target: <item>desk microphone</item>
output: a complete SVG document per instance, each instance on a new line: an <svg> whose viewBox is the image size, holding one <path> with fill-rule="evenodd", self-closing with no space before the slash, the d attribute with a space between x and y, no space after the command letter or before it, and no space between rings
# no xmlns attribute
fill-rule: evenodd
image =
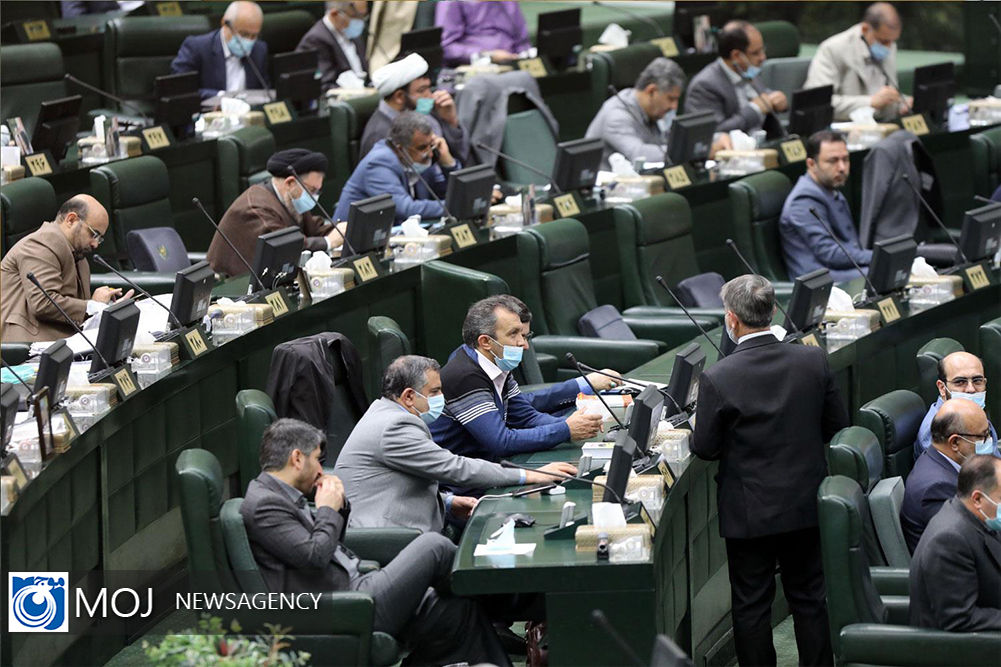
<svg viewBox="0 0 1001 667"><path fill-rule="evenodd" d="M39 282L33 272L27 272L26 276L41 292L45 297L57 310L70 325L92 349L104 365L104 367L109 369L112 367L104 356L83 332L82 328L74 321Z"/></svg>
<svg viewBox="0 0 1001 667"><path fill-rule="evenodd" d="M592 480L559 472L552 471L544 471L542 474L550 475L572 481L579 481L605 489L614 496L620 505L627 504L615 490L610 488L606 484ZM507 460L503 460L499 462L502 467L520 469L535 472L540 472L539 468L534 468L517 464Z"/></svg>
<svg viewBox="0 0 1001 667"><path fill-rule="evenodd" d="M601 628L613 641L630 661L638 667L643 667L648 664L640 659L632 648L612 625L602 610L598 609L592 609L590 616L593 624Z"/></svg>
<svg viewBox="0 0 1001 667"><path fill-rule="evenodd" d="M989 198L979 195L974 195L973 198L978 201L982 202L986 204L997 204L1000 203Z"/></svg>
<svg viewBox="0 0 1001 667"><path fill-rule="evenodd" d="M551 175L547 174L531 165L514 158L507 154L499 150L493 148L481 142L476 142L475 146L481 149L503 158L536 174L546 179L558 194L563 194L563 190L558 185Z"/></svg>
<svg viewBox="0 0 1001 667"><path fill-rule="evenodd" d="M322 206L318 200L303 183L293 166L289 164L288 170L291 175L313 203L315 207L319 207L321 212L336 228L336 224L326 209ZM343 244L351 254L350 256L355 256L359 254L348 240L345 234L341 234Z"/></svg>
<svg viewBox="0 0 1001 667"><path fill-rule="evenodd" d="M275 98L258 67L254 62L249 52L246 52L241 41L240 46L240 50L245 52L242 54L236 54L241 60L250 64L252 70L266 92L269 99L273 101ZM237 32L229 19L224 19L223 23L228 27L233 34L236 34Z"/></svg>
<svg viewBox="0 0 1001 667"><path fill-rule="evenodd" d="M566 352L565 359L574 365L581 378L583 378L594 394L602 403L617 423L620 429L624 429L626 428L622 421L617 417L603 397L595 388L582 369L581 364L578 363L572 352Z"/></svg>
<svg viewBox="0 0 1001 667"><path fill-rule="evenodd" d="M672 290L668 286L666 282L661 275L656 275L655 279L661 286L681 308L685 314L697 328L700 332L702 336L706 338L719 354L717 359L721 359L725 356L720 348L712 339L703 328L696 320L689 311L676 296Z"/></svg>
<svg viewBox="0 0 1001 667"><path fill-rule="evenodd" d="M247 268L253 280L256 280L260 289L266 289L261 276L257 274L243 255L239 251L225 233L221 229L204 207L197 197L192 197L192 204L201 211L210 223ZM252 283L249 290L252 292Z"/></svg>
<svg viewBox="0 0 1001 667"><path fill-rule="evenodd" d="M123 280L138 293L155 303L167 312L169 317L178 329L184 328L177 317L169 308L158 301L150 294L136 283L120 272L103 259L100 255L95 253L91 257L99 264L110 271Z"/></svg>
<svg viewBox="0 0 1001 667"><path fill-rule="evenodd" d="M667 36L663 29L651 18L619 6L620 2L613 3L593 1L592 5L617 12L630 17L638 21L642 22L651 27L659 37L665 37Z"/></svg>
<svg viewBox="0 0 1001 667"><path fill-rule="evenodd" d="M732 239L726 239L726 243L748 270L755 275L760 275L755 269L741 253ZM788 322L794 327L796 331L803 331L793 320L786 310L776 297L775 304L778 308L785 316Z"/></svg>
<svg viewBox="0 0 1001 667"><path fill-rule="evenodd" d="M446 217L446 224L450 224L456 221L455 217L451 214L445 203L437 194L420 172L416 169L414 161L410 157L402 146L394 142L390 142L395 151L404 161L406 165L417 177L431 195L434 200L441 205Z"/></svg>
<svg viewBox="0 0 1001 667"><path fill-rule="evenodd" d="M918 188L906 172L901 172L902 179L907 182L910 187L924 206L926 210L937 224L944 232L947 238L956 248L959 257L961 257L964 263L970 263L959 244L927 201Z"/></svg>
<svg viewBox="0 0 1001 667"><path fill-rule="evenodd" d="M123 107L130 109L143 119L144 124L151 125L153 121L148 114L143 111L133 103L81 80L71 74L66 73L63 78L69 82L76 84L78 86L96 93L119 104Z"/></svg>
<svg viewBox="0 0 1001 667"><path fill-rule="evenodd" d="M873 297L879 294L871 282L868 276L854 259L841 241L837 237L827 222L823 220L814 207L810 207L809 211L813 216L824 228L837 245L844 253L854 267L863 278Z"/></svg>
<svg viewBox="0 0 1001 667"><path fill-rule="evenodd" d="M589 372L594 373L614 379L626 384L632 385L641 389L646 389L653 386L657 391L670 400L678 410L679 414L685 412L679 405L666 389L660 388L651 383L642 383L619 376L613 375L592 367L586 364L578 362L577 366L586 370Z"/></svg>

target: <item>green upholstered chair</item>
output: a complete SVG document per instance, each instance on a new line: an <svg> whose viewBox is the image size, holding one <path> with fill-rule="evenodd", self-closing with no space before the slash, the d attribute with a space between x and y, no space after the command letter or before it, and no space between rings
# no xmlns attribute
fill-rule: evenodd
<svg viewBox="0 0 1001 667"><path fill-rule="evenodd" d="M796 25L788 21L777 20L757 22L753 25L761 32L765 48L770 59L777 58L794 57L799 54L800 40Z"/></svg>
<svg viewBox="0 0 1001 667"><path fill-rule="evenodd" d="M153 106L151 102L155 77L170 74L170 64L177 54L181 44L187 36L208 32L212 27L207 16L186 14L178 17L142 16L127 16L114 19L106 24L104 35L104 80L109 91L132 102L147 111L152 111Z"/></svg>
<svg viewBox="0 0 1001 667"><path fill-rule="evenodd" d="M869 429L858 426L850 426L839 431L831 440L828 453L829 474L847 476L859 483L867 494L883 477L883 451L877 438Z"/></svg>
<svg viewBox="0 0 1001 667"><path fill-rule="evenodd" d="M41 102L66 97L67 93L62 53L58 45L51 42L4 46L0 50L0 112L3 120L20 116L29 135L33 132Z"/></svg>
<svg viewBox="0 0 1001 667"><path fill-rule="evenodd" d="M30 354L30 343L8 342L0 343L0 356L6 364L15 365L24 363L28 358Z"/></svg>
<svg viewBox="0 0 1001 667"><path fill-rule="evenodd" d="M509 114L506 121L500 150L513 158L530 165L545 174L551 174L555 162L557 138L541 112L536 109L532 109ZM547 184L548 179L500 156L497 161L498 172L505 181L514 184Z"/></svg>
<svg viewBox="0 0 1001 667"><path fill-rule="evenodd" d="M267 159L276 152L274 137L268 129L257 126L249 126L219 138L217 142L218 170L218 189L220 201L220 210L226 210L239 195L252 185L266 181L271 177L266 168Z"/></svg>
<svg viewBox="0 0 1001 667"><path fill-rule="evenodd" d="M329 119L333 154L339 158L330 162L329 169L324 185L324 192L331 189L336 199L359 161L359 150L361 137L368 120L376 109L381 98L377 95L373 95L332 102L329 107Z"/></svg>
<svg viewBox="0 0 1001 667"><path fill-rule="evenodd" d="M791 104L792 93L803 88L807 75L811 58L791 57L769 57L761 66L761 82L765 87L784 93ZM783 118L788 116L788 112L784 112L778 115Z"/></svg>
<svg viewBox="0 0 1001 667"><path fill-rule="evenodd" d="M951 338L934 338L924 345L918 351L916 357L920 381L919 393L927 406L932 403L940 396L936 383L938 379L938 364L945 356L958 351L964 351L963 345Z"/></svg>
<svg viewBox="0 0 1001 667"><path fill-rule="evenodd" d="M997 318L981 325L979 329L979 337L981 356L984 366L985 374L989 382L1001 382L997 378L1001 378L1001 318ZM996 423L1001 421L1001 390L996 388L988 392L987 405L988 413Z"/></svg>
<svg viewBox="0 0 1001 667"><path fill-rule="evenodd" d="M260 475L259 448L263 432L277 417L272 400L265 392L255 389L248 389L237 392L236 399L238 438L238 456L240 487L241 493L245 493L250 481Z"/></svg>
<svg viewBox="0 0 1001 667"><path fill-rule="evenodd" d="M881 666L898 665L995 665L1001 648L1001 633L952 633L907 626L907 598L902 596L880 597L871 577L864 543L862 511L866 503L861 487L852 479L841 475L825 478L817 492L823 564L827 585L827 606L836 663L845 667L859 665Z"/></svg>
<svg viewBox="0 0 1001 667"><path fill-rule="evenodd" d="M300 40L316 21L315 17L307 11L300 9L293 10L269 12L265 18L261 28L260 39L267 43L269 56L294 51Z"/></svg>
<svg viewBox="0 0 1001 667"><path fill-rule="evenodd" d="M592 112L596 112L609 96L609 84L620 90L633 87L640 73L651 61L662 55L660 48L649 42L636 42L626 47L610 51L593 53L589 56L591 87L594 96Z"/></svg>
<svg viewBox="0 0 1001 667"><path fill-rule="evenodd" d="M927 411L927 406L920 396L908 390L894 390L864 404L859 410L857 421L862 426L873 432L879 441L883 452L884 462L884 477L899 476L905 480L913 465L914 459L914 445L920 425Z"/></svg>
<svg viewBox="0 0 1001 667"><path fill-rule="evenodd" d="M911 556L904 537L900 520L900 513L902 508L905 489L902 477L883 478L869 491L868 500L876 534L888 565L892 567L910 568Z"/></svg>
<svg viewBox="0 0 1001 667"><path fill-rule="evenodd" d="M969 136L973 155L974 193L988 198L1001 183L1001 128L996 127Z"/></svg>
<svg viewBox="0 0 1001 667"><path fill-rule="evenodd" d="M760 273L770 280L790 281L783 258L779 226L779 220L784 203L793 186L787 176L774 170L770 170L745 177L728 185L735 242L744 255Z"/></svg>
<svg viewBox="0 0 1001 667"><path fill-rule="evenodd" d="M373 316L368 319L367 326L370 339L370 375L371 381L369 389L369 396L377 397L381 395L381 387L386 368L397 358L404 355L412 354L412 347L409 339L394 319L384 316Z"/></svg>
<svg viewBox="0 0 1001 667"><path fill-rule="evenodd" d="M4 253L21 239L38 229L43 222L54 220L58 209L54 188L48 180L38 177L28 177L4 185L0 190L0 217L2 217L2 247Z"/></svg>

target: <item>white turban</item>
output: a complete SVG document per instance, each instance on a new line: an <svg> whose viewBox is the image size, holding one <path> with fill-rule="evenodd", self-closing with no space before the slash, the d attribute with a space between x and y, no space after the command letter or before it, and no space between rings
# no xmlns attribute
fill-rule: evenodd
<svg viewBox="0 0 1001 667"><path fill-rule="evenodd" d="M428 72L429 67L427 61L417 53L412 53L401 60L387 64L374 72L372 76L372 82L381 97L386 97L398 89L405 86Z"/></svg>

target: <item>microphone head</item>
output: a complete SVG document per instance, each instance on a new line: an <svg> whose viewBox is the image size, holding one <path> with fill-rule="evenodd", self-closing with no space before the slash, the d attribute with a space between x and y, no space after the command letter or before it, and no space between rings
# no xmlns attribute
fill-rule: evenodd
<svg viewBox="0 0 1001 667"><path fill-rule="evenodd" d="M733 247L736 245L735 244L733 240L729 238L727 238L725 242L727 246Z"/></svg>
<svg viewBox="0 0 1001 667"><path fill-rule="evenodd" d="M666 283L662 276L661 275L657 275L656 277L655 275L655 280L662 285L666 287Z"/></svg>
<svg viewBox="0 0 1001 667"><path fill-rule="evenodd" d="M611 84L609 84L606 89L607 91L613 95L616 95L618 91L617 90L615 86Z"/></svg>
<svg viewBox="0 0 1001 667"><path fill-rule="evenodd" d="M568 351L565 355L565 359L576 366L577 362L573 353L569 352Z"/></svg>
<svg viewBox="0 0 1001 667"><path fill-rule="evenodd" d="M505 468L517 468L520 467L515 465L511 462L506 460L500 460L500 465Z"/></svg>
<svg viewBox="0 0 1001 667"><path fill-rule="evenodd" d="M198 207L202 206L198 197L193 197L191 201L194 206Z"/></svg>

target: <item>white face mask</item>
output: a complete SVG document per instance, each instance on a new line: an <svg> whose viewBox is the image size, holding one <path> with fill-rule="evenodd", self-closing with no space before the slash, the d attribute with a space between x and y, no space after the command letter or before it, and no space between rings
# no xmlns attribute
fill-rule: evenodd
<svg viewBox="0 0 1001 667"><path fill-rule="evenodd" d="M986 391L969 393L953 391L949 394L952 399L964 399L973 401L983 409L985 409L986 399Z"/></svg>

